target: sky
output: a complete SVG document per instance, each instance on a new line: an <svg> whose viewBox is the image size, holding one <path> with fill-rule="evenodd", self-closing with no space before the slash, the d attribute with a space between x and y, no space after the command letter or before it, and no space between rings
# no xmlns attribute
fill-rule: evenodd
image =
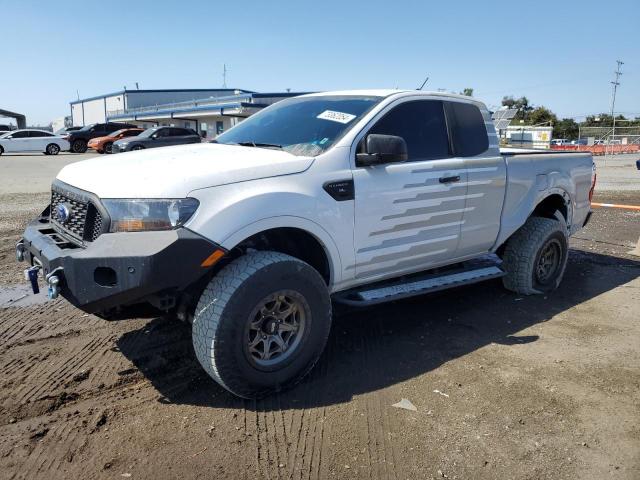
<svg viewBox="0 0 640 480"><path fill-rule="evenodd" d="M227 64L227 86L263 92L382 88L415 89L429 76L425 90L461 91L466 87L474 88L474 96L496 109L504 95L527 96L533 105L544 105L562 117L578 117L611 110L611 83L618 58L624 61L615 111L631 117L640 115L640 0L594 1L439 1L289 1L146 1L0 0L2 48L0 52L0 108L27 114L28 124L46 125L53 119L69 114L69 101L120 90L138 83L141 89L222 87L222 64Z"/></svg>

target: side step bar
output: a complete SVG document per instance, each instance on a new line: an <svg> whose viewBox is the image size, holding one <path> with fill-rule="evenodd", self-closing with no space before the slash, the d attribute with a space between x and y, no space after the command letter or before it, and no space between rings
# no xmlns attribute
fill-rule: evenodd
<svg viewBox="0 0 640 480"><path fill-rule="evenodd" d="M337 293L333 297L336 302L354 306L368 306L429 293L501 277L507 274L500 267L501 262L496 256L492 255L484 259L461 264L455 268L437 272L428 272L399 279L381 282Z"/></svg>

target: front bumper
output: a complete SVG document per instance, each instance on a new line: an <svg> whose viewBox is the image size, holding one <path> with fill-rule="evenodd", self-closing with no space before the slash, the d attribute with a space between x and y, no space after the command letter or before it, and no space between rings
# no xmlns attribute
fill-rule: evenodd
<svg viewBox="0 0 640 480"><path fill-rule="evenodd" d="M37 264L42 266L44 276L58 268L62 268L60 293L72 304L89 313L101 313L121 307L150 301L157 308L159 298L175 299L178 295L207 274L208 269L201 267L201 263L216 250L222 250L218 245L185 228L166 231L103 234L84 248L75 245L67 241L54 230L47 217L42 217L27 225L22 242L24 258L31 265ZM165 308L171 308L174 304L167 302Z"/></svg>

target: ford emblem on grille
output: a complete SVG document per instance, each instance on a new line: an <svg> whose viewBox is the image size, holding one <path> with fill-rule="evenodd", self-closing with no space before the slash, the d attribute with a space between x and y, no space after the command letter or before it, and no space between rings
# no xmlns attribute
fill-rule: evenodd
<svg viewBox="0 0 640 480"><path fill-rule="evenodd" d="M56 208L57 217L61 223L66 223L69 219L71 215L71 210L67 204L59 204Z"/></svg>

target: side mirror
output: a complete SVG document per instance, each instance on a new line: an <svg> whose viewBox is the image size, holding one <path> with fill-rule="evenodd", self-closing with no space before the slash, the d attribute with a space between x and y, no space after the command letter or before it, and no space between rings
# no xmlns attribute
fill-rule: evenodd
<svg viewBox="0 0 640 480"><path fill-rule="evenodd" d="M356 156L356 166L367 166L391 163L405 162L408 158L408 155L406 142L402 137L390 135L371 134L366 137L366 153L358 153Z"/></svg>

